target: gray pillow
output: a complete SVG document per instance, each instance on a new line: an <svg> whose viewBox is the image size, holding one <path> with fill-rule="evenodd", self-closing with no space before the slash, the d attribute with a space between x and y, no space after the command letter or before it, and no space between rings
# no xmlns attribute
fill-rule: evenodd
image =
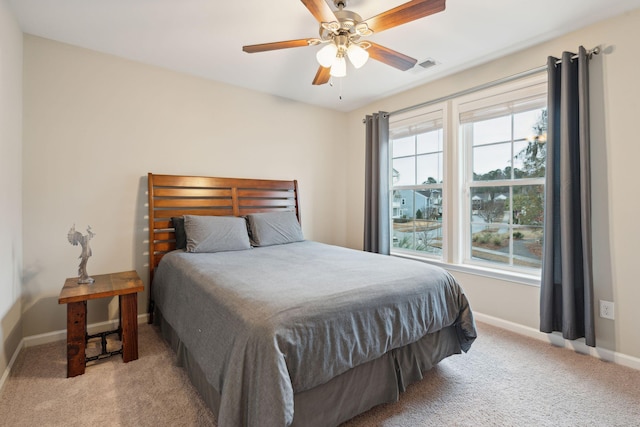
<svg viewBox="0 0 640 427"><path fill-rule="evenodd" d="M268 246L303 241L304 239L303 234L295 213L290 211L284 212L274 212L250 214L247 217L251 240L253 246Z"/></svg>
<svg viewBox="0 0 640 427"><path fill-rule="evenodd" d="M208 253L215 252L245 250L251 248L245 219L238 217L206 216L184 215L184 222L187 241L186 246L187 252Z"/></svg>

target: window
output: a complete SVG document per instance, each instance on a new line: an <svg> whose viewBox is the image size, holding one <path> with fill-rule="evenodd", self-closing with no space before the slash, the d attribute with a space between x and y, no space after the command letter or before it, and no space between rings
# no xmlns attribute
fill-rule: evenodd
<svg viewBox="0 0 640 427"><path fill-rule="evenodd" d="M442 232L444 161L443 110L438 109L418 112L390 120L391 172L391 189L392 247L402 251L413 251L440 258L442 254Z"/></svg>
<svg viewBox="0 0 640 427"><path fill-rule="evenodd" d="M542 256L545 167L546 155L546 76L541 75L498 86L439 104L390 118L392 252L437 259L449 264L482 266L491 270L516 272L539 276Z"/></svg>

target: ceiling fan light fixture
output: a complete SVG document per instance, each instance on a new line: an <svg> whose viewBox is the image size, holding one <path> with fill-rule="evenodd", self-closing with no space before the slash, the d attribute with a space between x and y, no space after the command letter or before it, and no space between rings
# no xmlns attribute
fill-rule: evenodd
<svg viewBox="0 0 640 427"><path fill-rule="evenodd" d="M353 65L356 69L361 68L367 61L369 57L369 53L364 49L355 43L351 43L347 50L347 55L349 59Z"/></svg>
<svg viewBox="0 0 640 427"><path fill-rule="evenodd" d="M320 65L326 68L332 67L336 58L338 51L337 46L333 43L329 43L318 51L316 55L316 59Z"/></svg>
<svg viewBox="0 0 640 427"><path fill-rule="evenodd" d="M342 56L336 56L334 59L333 63L331 66L330 75L334 77L342 77L346 76L346 61L344 57Z"/></svg>

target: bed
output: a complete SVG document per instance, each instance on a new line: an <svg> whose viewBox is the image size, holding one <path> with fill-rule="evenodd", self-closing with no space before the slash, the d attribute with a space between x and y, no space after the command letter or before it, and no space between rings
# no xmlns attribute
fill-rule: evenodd
<svg viewBox="0 0 640 427"><path fill-rule="evenodd" d="M150 319L157 324L206 404L215 412L219 426L330 426L339 424L379 404L396 400L409 384L420 380L424 372L446 357L468 351L477 334L472 313L462 288L446 270L424 263L348 249L306 240L301 232L297 181L285 181L148 174L150 267Z"/></svg>

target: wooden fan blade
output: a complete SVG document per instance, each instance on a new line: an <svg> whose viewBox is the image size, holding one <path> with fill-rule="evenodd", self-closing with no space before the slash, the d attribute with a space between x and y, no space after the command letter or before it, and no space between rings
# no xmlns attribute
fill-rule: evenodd
<svg viewBox="0 0 640 427"><path fill-rule="evenodd" d="M242 50L248 53L253 53L267 51L290 48L299 47L303 47L308 46L312 43L314 39L299 39L293 40L251 45L243 46Z"/></svg>
<svg viewBox="0 0 640 427"><path fill-rule="evenodd" d="M372 31L378 32L419 19L444 10L445 8L445 0L413 0L408 2L368 19L364 21Z"/></svg>
<svg viewBox="0 0 640 427"><path fill-rule="evenodd" d="M330 67L324 67L320 66L317 72L312 84L315 85L321 85L325 84L329 81L330 77Z"/></svg>
<svg viewBox="0 0 640 427"><path fill-rule="evenodd" d="M417 59L408 56L375 43L369 42L371 45L367 50L371 58L396 68L403 71L409 70L417 64Z"/></svg>
<svg viewBox="0 0 640 427"><path fill-rule="evenodd" d="M333 12L326 2L325 0L301 0L305 6L316 19L319 23L326 22L331 22L337 20Z"/></svg>

